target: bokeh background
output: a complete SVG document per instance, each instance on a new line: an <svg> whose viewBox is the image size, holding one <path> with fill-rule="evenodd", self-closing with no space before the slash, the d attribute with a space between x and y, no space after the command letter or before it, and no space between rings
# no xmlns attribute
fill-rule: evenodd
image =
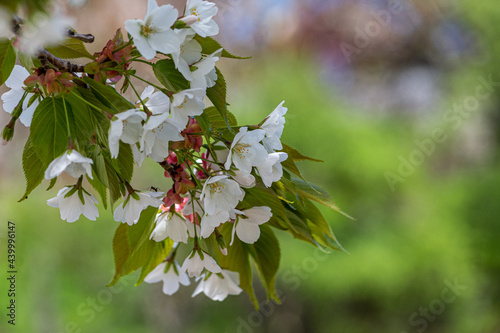
<svg viewBox="0 0 500 333"><path fill-rule="evenodd" d="M245 294L221 302L210 301L203 295L191 298L194 284L171 297L161 294L161 284L134 286L136 275L109 289L105 287L113 273L112 236L117 225L109 211L102 210L98 223L82 219L72 225L60 220L58 210L45 205L46 200L54 196L57 190L36 189L27 201L16 203L25 189L20 158L27 132L19 125L13 142L0 148L0 214L1 268L5 272L7 219L17 223L17 326L8 328L5 315L0 322L0 331L37 332L291 332L417 332L500 333L500 108L500 44L498 36L500 9L495 0L430 1L297 0L220 0L218 19L222 33L217 38L233 53L253 56L252 60L223 60L219 63L228 83L230 108L242 124L257 124L283 100L288 110L283 141L307 154L322 159L324 163L302 162L301 166L307 179L327 190L342 209L356 218L354 222L331 210L321 208L338 238L350 254L336 253L325 255L287 235L280 235L282 261L276 284L283 304L269 303L256 312ZM144 18L147 1L117 0L70 0L68 10L77 21L76 30L97 36L90 49L97 52L127 18ZM168 188L162 169L150 162L135 174L134 186ZM4 300L8 283L1 273L0 292ZM0 120L2 126L8 123L8 115L1 111ZM256 280L258 295L264 301L265 293ZM63 178L55 188L66 184Z"/></svg>

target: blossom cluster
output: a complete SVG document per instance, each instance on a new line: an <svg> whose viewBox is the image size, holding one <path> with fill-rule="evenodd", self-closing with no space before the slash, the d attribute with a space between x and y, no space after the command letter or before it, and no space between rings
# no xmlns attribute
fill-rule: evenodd
<svg viewBox="0 0 500 333"><path fill-rule="evenodd" d="M170 92L155 85L147 85L132 109L112 114L106 114L109 124L105 148L113 159L119 158L123 145L130 145L135 163L139 166L149 157L165 169L165 176L172 180L172 188L165 192L136 190L128 181L121 181L125 189L123 200L114 210L113 216L116 221L132 226L138 223L144 210L151 206L159 210L149 238L159 243L168 239L175 242L171 254L145 277L145 281L151 283L163 281L163 293L170 295L178 290L179 284L188 285L190 276L200 281L192 296L202 292L216 301L241 292L238 273L222 269L215 259L200 246L200 240L219 235L218 228L227 223L232 225L232 243L236 236L241 242L252 244L258 241L261 232L259 226L269 221L273 215L270 206L244 206L246 189L256 186L269 187L283 177L282 162L288 159L281 142L287 109L281 103L258 126L233 126L231 139L220 136L205 137L196 118L204 113L207 90L215 85L218 79L216 64L223 52L222 47L209 54L204 54L202 46L195 36L208 37L218 34L218 27L213 18L218 12L214 3L200 0L189 0L182 16L172 5L158 6L155 0L149 0L145 19L127 20L125 26L134 43L127 46L119 32L96 57L97 61L88 66L84 74L111 87L126 73L135 51L148 61L160 55L172 60L176 69L190 85L186 89ZM62 220L74 223L82 215L91 220L99 218L98 199L84 188L84 175L91 181L96 174L96 159L69 140L67 150L50 162L44 173L45 180L54 180L64 172L77 180L75 185L62 188L55 197L47 201L48 205L59 208ZM70 92L74 85L74 79L83 75L42 68L30 74L24 67L16 65L5 85L12 89L2 96L5 111L18 116L22 124L29 127L37 109L45 97ZM180 266L176 260L177 247L182 243L194 246ZM218 249L227 256L227 247L221 242ZM105 66L111 62L118 64L113 70L108 70Z"/></svg>

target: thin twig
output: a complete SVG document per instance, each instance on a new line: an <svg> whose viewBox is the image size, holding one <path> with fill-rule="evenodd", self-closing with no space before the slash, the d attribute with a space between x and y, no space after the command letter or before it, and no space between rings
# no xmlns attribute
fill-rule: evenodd
<svg viewBox="0 0 500 333"><path fill-rule="evenodd" d="M44 62L48 62L60 71L76 73L77 72L85 72L84 67L86 66L82 65L74 64L68 61L59 58L55 56L46 50L44 49L39 52L38 57L42 63L42 65L45 65Z"/></svg>
<svg viewBox="0 0 500 333"><path fill-rule="evenodd" d="M94 37L92 34L80 34L70 29L68 29L67 34L68 37L80 40L85 43L93 43L95 38Z"/></svg>

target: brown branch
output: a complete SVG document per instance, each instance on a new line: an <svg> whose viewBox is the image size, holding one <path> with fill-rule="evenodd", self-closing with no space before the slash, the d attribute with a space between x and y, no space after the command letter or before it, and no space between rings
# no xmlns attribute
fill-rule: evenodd
<svg viewBox="0 0 500 333"><path fill-rule="evenodd" d="M80 34L70 29L67 32L67 36L71 38L77 39L82 41L85 43L90 43L94 42L95 37L91 34Z"/></svg>
<svg viewBox="0 0 500 333"><path fill-rule="evenodd" d="M57 69L61 71L73 73L80 72L85 72L84 67L86 66L82 65L74 64L68 61L59 58L55 56L46 50L44 49L39 52L38 57L44 67L49 63Z"/></svg>

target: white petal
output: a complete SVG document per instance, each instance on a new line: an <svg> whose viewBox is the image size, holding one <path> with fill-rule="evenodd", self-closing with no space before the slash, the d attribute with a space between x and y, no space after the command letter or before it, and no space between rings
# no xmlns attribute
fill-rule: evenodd
<svg viewBox="0 0 500 333"><path fill-rule="evenodd" d="M180 41L178 36L170 29L150 36L149 43L152 48L160 52L167 54L178 51L180 48L181 41Z"/></svg>
<svg viewBox="0 0 500 333"><path fill-rule="evenodd" d="M171 266L169 270L164 277L163 282L163 286L162 290L164 294L168 295L172 295L178 291L179 287L179 278L172 267Z"/></svg>
<svg viewBox="0 0 500 333"><path fill-rule="evenodd" d="M140 97L142 101L143 100L147 98L152 97L150 96L154 93L154 89L155 90L153 86L147 86L144 90Z"/></svg>
<svg viewBox="0 0 500 333"><path fill-rule="evenodd" d="M144 281L148 283L155 283L163 280L164 275L165 275L164 271L166 264L164 261L163 263L161 263L155 268L145 277Z"/></svg>
<svg viewBox="0 0 500 333"><path fill-rule="evenodd" d="M2 95L3 107L6 112L11 113L19 103L22 98L24 94L24 90L20 89L10 89L12 90L6 92Z"/></svg>
<svg viewBox="0 0 500 333"><path fill-rule="evenodd" d="M206 253L204 253L204 255L203 264L206 269L214 273L219 273L221 272L221 268L220 267L213 258Z"/></svg>
<svg viewBox="0 0 500 333"><path fill-rule="evenodd" d="M24 101L23 104L23 111L20 116L19 119L21 123L27 127L31 126L32 119L37 108L40 102L40 101L37 97L29 107L24 107ZM25 101L25 102L29 102L29 101L33 95L32 93L28 94L27 95Z"/></svg>
<svg viewBox="0 0 500 333"><path fill-rule="evenodd" d="M268 221L272 216L272 212L270 207L264 206L260 206L258 207L253 207L249 209L244 211L244 214L249 218L245 220L248 223L252 223L260 225Z"/></svg>
<svg viewBox="0 0 500 333"><path fill-rule="evenodd" d="M10 88L14 89L18 89L24 87L24 81L28 78L30 74L29 73L24 67L19 65L15 65L9 77L5 82L5 85Z"/></svg>
<svg viewBox="0 0 500 333"><path fill-rule="evenodd" d="M66 151L60 156L54 159L49 165L45 171L45 179L49 180L54 178L60 175L66 168L71 163L68 157L68 151Z"/></svg>
<svg viewBox="0 0 500 333"><path fill-rule="evenodd" d="M170 28L174 24L178 17L178 11L171 5L163 5L156 9L149 15L149 19L154 28L160 30L160 31L169 30L173 32Z"/></svg>
<svg viewBox="0 0 500 333"><path fill-rule="evenodd" d="M84 192L83 195L85 203L83 207L83 211L82 212L84 216L90 220L91 220L95 221L98 216L99 218L99 213L97 208L95 204L97 203L97 199L92 195L89 195Z"/></svg>
<svg viewBox="0 0 500 333"><path fill-rule="evenodd" d="M148 0L148 3L146 17L149 17L154 14L152 13L157 10L159 7L156 1L157 0Z"/></svg>
<svg viewBox="0 0 500 333"><path fill-rule="evenodd" d="M236 233L239 239L244 242L250 244L252 244L257 241L260 236L260 230L258 226L258 225L245 221L245 219L239 219L236 226Z"/></svg>

